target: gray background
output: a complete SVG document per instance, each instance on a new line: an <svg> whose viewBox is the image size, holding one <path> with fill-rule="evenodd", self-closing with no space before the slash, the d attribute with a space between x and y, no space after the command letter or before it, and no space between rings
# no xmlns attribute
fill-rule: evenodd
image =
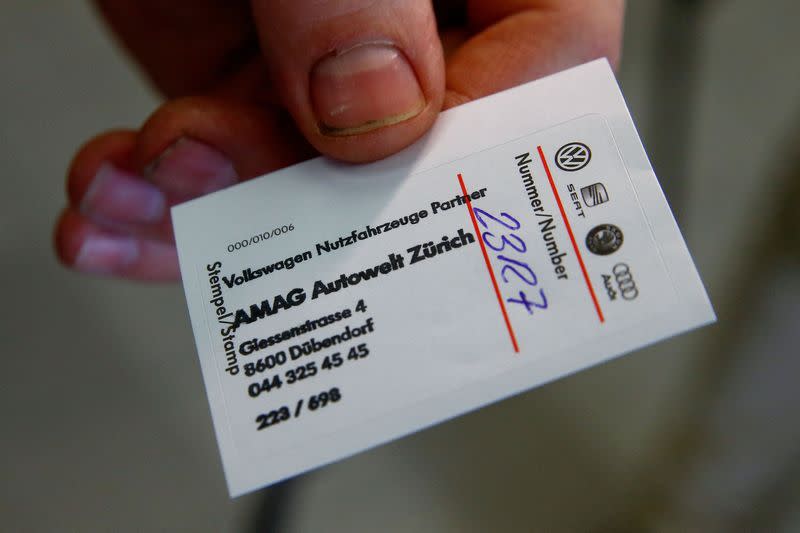
<svg viewBox="0 0 800 533"><path fill-rule="evenodd" d="M293 487L285 529L296 531L590 531L800 529L800 435L793 407L798 405L796 347L800 289L796 259L777 252L788 222L773 220L775 211L796 201L780 191L795 181L800 127L800 3L788 1L718 1L696 15L690 8L668 9L657 0L630 1L621 83L722 321L719 326L659 345L300 478ZM108 128L141 124L159 100L119 52L85 2L5 0L0 7L0 162L5 188L0 197L0 288L0 531L238 531L246 527L264 494L228 500L181 289L87 278L58 266L50 247L52 224L64 202L63 177L72 154L85 139Z"/></svg>

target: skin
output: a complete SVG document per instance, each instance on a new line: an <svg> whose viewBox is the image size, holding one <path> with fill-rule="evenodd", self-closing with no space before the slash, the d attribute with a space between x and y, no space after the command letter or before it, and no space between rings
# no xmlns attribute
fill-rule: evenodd
<svg viewBox="0 0 800 533"><path fill-rule="evenodd" d="M616 66L620 53L625 0L482 0L438 2L419 0L180 0L94 0L102 15L166 100L138 130L108 131L87 142L77 153L67 175L68 204L55 227L55 247L63 264L89 273L149 281L178 280L179 274L167 207L240 180L249 179L321 154L351 162L367 162L388 156L411 144L429 129L440 111L596 58L606 57ZM315 80L324 59L345 52L363 42L386 43L406 59L418 83L421 99L411 112L356 128L329 128L320 117L317 103L329 93L319 90ZM165 206L146 220L135 213L137 194L115 193L115 185L96 186L102 169L110 165L126 173L126 180L163 191ZM125 241L135 253L135 260L121 261L98 255L79 257L83 245L91 238ZM222 180L208 178L198 165L207 160L230 162ZM365 77L362 84L382 96L393 95L393 88ZM171 182L168 168L183 161L182 182ZM209 154L197 156L192 146L209 147Z"/></svg>

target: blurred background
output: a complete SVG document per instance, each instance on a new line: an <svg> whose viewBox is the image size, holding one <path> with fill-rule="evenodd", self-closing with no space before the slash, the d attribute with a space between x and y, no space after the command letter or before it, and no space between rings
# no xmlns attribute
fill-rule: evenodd
<svg viewBox="0 0 800 533"><path fill-rule="evenodd" d="M50 246L52 224L64 202L63 177L72 154L85 139L105 129L141 124L159 100L116 47L86 2L3 0L0 12L0 162L6 192L0 195L0 314L0 530L5 531L454 531L596 531L800 532L800 218L796 206L800 197L800 3L788 0L630 1L621 82L640 131L719 315L720 324L641 351L443 425L298 478L282 489L257 493L232 501L228 498L181 289L90 279L59 267Z"/></svg>

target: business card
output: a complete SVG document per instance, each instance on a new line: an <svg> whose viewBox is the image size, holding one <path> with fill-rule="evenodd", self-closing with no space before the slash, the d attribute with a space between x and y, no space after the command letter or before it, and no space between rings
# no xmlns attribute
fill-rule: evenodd
<svg viewBox="0 0 800 533"><path fill-rule="evenodd" d="M183 280L202 370L230 493L236 496L384 443L657 341L715 321L712 307L645 153L610 67L601 60L447 111L427 136L399 155L370 165L345 165L320 157L173 208L173 217Z"/></svg>

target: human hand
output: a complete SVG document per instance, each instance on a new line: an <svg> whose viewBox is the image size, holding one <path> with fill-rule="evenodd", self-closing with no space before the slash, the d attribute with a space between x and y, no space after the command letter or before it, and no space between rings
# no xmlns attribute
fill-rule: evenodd
<svg viewBox="0 0 800 533"><path fill-rule="evenodd" d="M440 111L604 55L615 65L620 53L624 0L483 0L436 2L425 0L185 0L96 0L107 21L167 100L139 130L109 131L90 141L77 154L68 173L68 205L56 226L56 249L63 263L82 272L153 281L180 279L169 213L169 206L321 154L352 162L365 162L388 156L411 144L428 130Z"/></svg>

